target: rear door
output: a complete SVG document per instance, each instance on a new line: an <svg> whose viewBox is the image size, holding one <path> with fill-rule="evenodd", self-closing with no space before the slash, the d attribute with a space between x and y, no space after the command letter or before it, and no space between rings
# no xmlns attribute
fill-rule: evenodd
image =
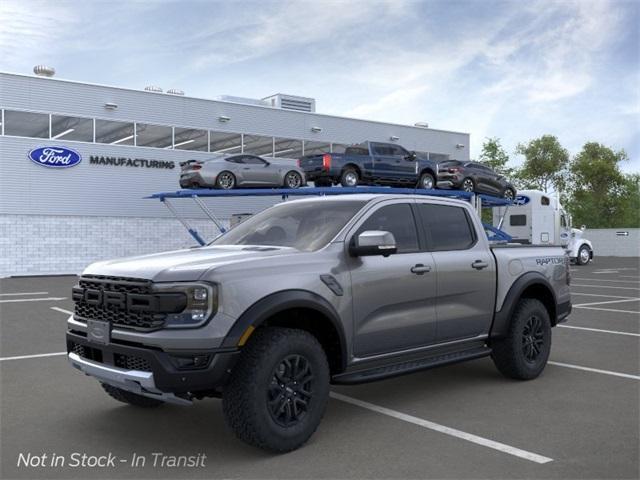
<svg viewBox="0 0 640 480"><path fill-rule="evenodd" d="M393 233L398 247L398 252L386 258L382 256L347 257L351 276L354 320L354 353L358 358L426 345L435 342L436 326L435 298L436 290L434 265L432 253L421 251L419 238L411 201L398 200L375 207L366 218L354 226L346 240L350 241L355 235L367 230L384 230Z"/></svg>
<svg viewBox="0 0 640 480"><path fill-rule="evenodd" d="M428 249L432 253L436 269L437 298L436 305L437 327L437 342L444 342L474 337L488 333L493 318L496 286L496 268L494 258L484 242L479 241L468 210L462 206L442 204L432 201L417 200L418 217L428 243Z"/></svg>

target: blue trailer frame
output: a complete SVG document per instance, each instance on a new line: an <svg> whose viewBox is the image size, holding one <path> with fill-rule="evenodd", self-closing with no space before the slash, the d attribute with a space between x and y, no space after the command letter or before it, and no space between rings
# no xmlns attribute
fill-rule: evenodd
<svg viewBox="0 0 640 480"><path fill-rule="evenodd" d="M159 199L183 225L194 239L202 246L207 243L201 236L177 211L170 200L189 198L193 200L209 219L213 221L221 233L227 231L221 222L202 200L202 198L218 198L256 196L280 196L284 201L291 196L323 196L357 194L405 194L452 198L469 201L480 215L482 208L501 206L510 206L512 202L503 198L457 190L431 190L407 188L379 187L308 187L297 189L274 188L270 189L236 189L226 190L204 189L188 189L171 192L159 192L143 198L150 199ZM508 242L512 239L508 234L488 224L484 224L485 228L494 234L488 237L490 241Z"/></svg>

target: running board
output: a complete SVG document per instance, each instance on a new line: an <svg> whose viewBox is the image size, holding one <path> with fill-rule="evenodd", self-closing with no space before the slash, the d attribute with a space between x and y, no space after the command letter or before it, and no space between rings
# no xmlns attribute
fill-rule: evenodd
<svg viewBox="0 0 640 480"><path fill-rule="evenodd" d="M491 348L483 346L465 350L438 355L394 364L386 366L339 374L332 377L332 383L337 384L356 384L370 382L389 378L441 366L484 357L491 354Z"/></svg>

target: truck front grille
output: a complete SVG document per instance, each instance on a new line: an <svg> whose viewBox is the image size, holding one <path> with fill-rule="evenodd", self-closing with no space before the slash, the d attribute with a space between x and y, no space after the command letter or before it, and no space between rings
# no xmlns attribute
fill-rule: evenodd
<svg viewBox="0 0 640 480"><path fill-rule="evenodd" d="M127 328L150 330L163 327L166 319L166 313L157 312L150 308L144 308L145 298L150 298L152 294L152 281L132 278L88 275L80 278L78 286L73 289L73 299L75 303L74 317L80 321L89 319L108 322L112 325ZM127 296L136 297L136 308L128 307ZM105 301L108 297L109 301Z"/></svg>
<svg viewBox="0 0 640 480"><path fill-rule="evenodd" d="M129 370L134 370L151 372L152 370L150 363L145 359L140 357L120 354L114 354L114 362L115 366L121 368Z"/></svg>

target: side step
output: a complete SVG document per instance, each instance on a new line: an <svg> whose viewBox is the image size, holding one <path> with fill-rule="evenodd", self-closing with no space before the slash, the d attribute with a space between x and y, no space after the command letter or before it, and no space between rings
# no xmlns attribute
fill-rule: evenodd
<svg viewBox="0 0 640 480"><path fill-rule="evenodd" d="M339 384L356 384L370 382L411 373L436 367L484 357L491 354L491 348L484 346L455 352L447 353L399 363L395 363L387 366L380 367L339 374L332 377L332 383Z"/></svg>

